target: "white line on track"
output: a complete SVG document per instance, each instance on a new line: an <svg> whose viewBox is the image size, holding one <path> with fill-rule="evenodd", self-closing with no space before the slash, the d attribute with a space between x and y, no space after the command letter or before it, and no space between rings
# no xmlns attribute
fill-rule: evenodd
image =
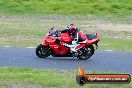
<svg viewBox="0 0 132 88"><path fill-rule="evenodd" d="M28 48L36 48L34 47L25 47Z"/></svg>
<svg viewBox="0 0 132 88"><path fill-rule="evenodd" d="M14 47L12 46L1 46L4 47L8 47L6 48L10 47ZM22 47L25 48L36 48L34 47Z"/></svg>
<svg viewBox="0 0 132 88"><path fill-rule="evenodd" d="M109 51L110 52L115 50L103 50L105 51Z"/></svg>
<svg viewBox="0 0 132 88"><path fill-rule="evenodd" d="M5 47L13 47L11 46L2 46Z"/></svg>

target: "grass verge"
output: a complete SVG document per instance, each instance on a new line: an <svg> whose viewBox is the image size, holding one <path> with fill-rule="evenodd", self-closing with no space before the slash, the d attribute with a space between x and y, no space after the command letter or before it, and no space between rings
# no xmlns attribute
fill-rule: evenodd
<svg viewBox="0 0 132 88"><path fill-rule="evenodd" d="M132 45L132 41L128 40L116 39L112 38L108 38L104 37L105 38L102 38L99 45L99 49L102 50L114 50L127 51L131 51L132 50L132 46L130 45Z"/></svg>
<svg viewBox="0 0 132 88"><path fill-rule="evenodd" d="M75 74L76 74L75 71L71 71L57 70L47 70L43 69L39 70L37 69L21 68L17 68L11 67L13 68L9 67L11 68L5 67L1 67L0 70L0 87L5 88L7 88L9 87L16 86L16 88L19 84L19 88L21 85L21 88L27 88L29 86L34 86L35 84L36 88L43 88L41 87L45 88L49 87L56 88L80 88L80 87L77 83L76 85ZM89 88L116 88L114 87L119 88L130 88L132 86L131 82L130 84L98 84L100 85L96 84L91 84L85 85L82 87ZM105 72L88 72L91 73L107 73Z"/></svg>
<svg viewBox="0 0 132 88"><path fill-rule="evenodd" d="M0 0L0 15L38 15L55 14L59 14L64 15L62 14L69 15L85 15L89 14L104 15L108 14L109 15L131 15L132 13L132 1L130 0L82 0L84 1L76 0L64 0L66 1L60 0L27 0Z"/></svg>

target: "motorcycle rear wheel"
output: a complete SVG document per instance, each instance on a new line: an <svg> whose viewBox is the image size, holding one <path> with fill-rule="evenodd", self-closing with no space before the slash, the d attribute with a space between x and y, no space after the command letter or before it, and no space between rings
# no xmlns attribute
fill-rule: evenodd
<svg viewBox="0 0 132 88"><path fill-rule="evenodd" d="M50 48L48 46L44 46L41 44L37 46L36 51L36 55L40 58L45 58L49 56L50 54Z"/></svg>
<svg viewBox="0 0 132 88"><path fill-rule="evenodd" d="M91 44L91 46L87 46L82 49L81 50L82 54L77 56L79 57L78 58L81 60L85 60L90 58L94 53L94 48Z"/></svg>

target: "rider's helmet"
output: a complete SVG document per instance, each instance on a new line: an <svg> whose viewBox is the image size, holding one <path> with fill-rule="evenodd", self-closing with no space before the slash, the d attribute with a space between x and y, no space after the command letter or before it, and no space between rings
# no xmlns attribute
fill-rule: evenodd
<svg viewBox="0 0 132 88"><path fill-rule="evenodd" d="M76 32L77 28L75 24L70 24L70 25L66 27L70 30L71 30L72 34L74 34Z"/></svg>

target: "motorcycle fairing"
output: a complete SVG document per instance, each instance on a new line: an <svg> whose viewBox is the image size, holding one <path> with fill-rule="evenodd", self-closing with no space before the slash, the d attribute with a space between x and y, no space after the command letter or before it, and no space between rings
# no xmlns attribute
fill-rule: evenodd
<svg viewBox="0 0 132 88"><path fill-rule="evenodd" d="M46 34L46 38L45 36L43 43L42 41L42 45L47 46L49 46L51 48L55 55L61 56L66 55L69 53L70 49L63 44L67 43L71 43L73 39L70 35L69 37L69 35L66 31L66 33L62 33L58 36L54 36L54 34L49 35L49 33ZM99 40L100 36L96 35L96 38L95 36L90 39L92 40L89 40L87 35L81 32L78 32L78 33L82 38L86 40L86 43L80 43L80 45L76 47L75 51L76 50L78 50L88 45L90 45L94 44ZM56 41L57 39L61 41L57 42Z"/></svg>
<svg viewBox="0 0 132 88"><path fill-rule="evenodd" d="M64 33L61 33L61 35L59 35L64 37L60 37L60 41L61 40L66 43L71 43L72 42L72 38L73 37L69 36L68 32Z"/></svg>
<svg viewBox="0 0 132 88"><path fill-rule="evenodd" d="M84 47L85 46L87 45L85 44L81 44L75 48L76 51Z"/></svg>
<svg viewBox="0 0 132 88"><path fill-rule="evenodd" d="M70 49L64 46L65 45L61 45L55 44L57 45L50 45L50 47L54 52L56 55L66 55L69 50Z"/></svg>
<svg viewBox="0 0 132 88"><path fill-rule="evenodd" d="M86 45L90 45L98 43L98 42L100 38L100 36L98 35L91 34L90 36L89 34L90 38L87 38L87 40ZM88 37L89 36L87 36L87 37ZM89 39L90 39L90 40L89 41Z"/></svg>
<svg viewBox="0 0 132 88"><path fill-rule="evenodd" d="M50 44L48 42L44 41L42 43L43 46L48 46Z"/></svg>

